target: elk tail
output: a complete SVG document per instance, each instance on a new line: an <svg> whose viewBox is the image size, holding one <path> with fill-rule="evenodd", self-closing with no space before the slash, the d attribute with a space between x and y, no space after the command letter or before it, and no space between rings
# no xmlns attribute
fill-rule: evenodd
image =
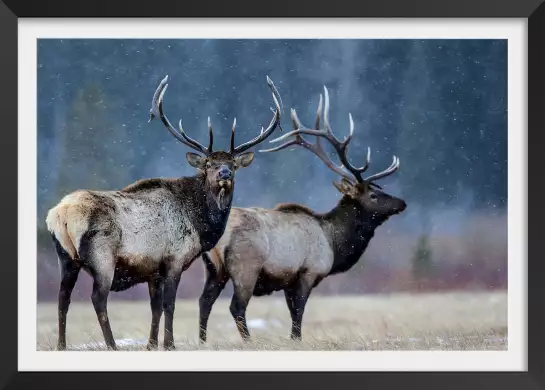
<svg viewBox="0 0 545 390"><path fill-rule="evenodd" d="M77 251L73 241L72 240L69 233L67 223L68 223L67 216L69 210L66 205L61 204L49 210L46 219L46 224L48 230L58 242L63 249L67 252L71 259L76 259Z"/></svg>

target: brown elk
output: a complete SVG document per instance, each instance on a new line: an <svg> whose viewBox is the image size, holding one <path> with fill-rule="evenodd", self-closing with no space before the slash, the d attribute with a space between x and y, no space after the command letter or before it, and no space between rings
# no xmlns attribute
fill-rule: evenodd
<svg viewBox="0 0 545 390"><path fill-rule="evenodd" d="M229 216L235 183L235 171L251 164L255 153L246 151L271 135L280 122L280 97L271 80L266 77L276 108L269 126L253 139L236 147L234 141L236 118L232 128L229 151L213 151L213 135L211 123L208 118L209 143L207 148L185 134L180 121L179 132L173 127L163 111L163 97L167 87L168 75L161 82L153 96L149 120L159 117L168 130L178 141L200 153L186 153L188 163L199 171L194 176L171 179L154 178L140 180L118 191L78 190L67 195L49 211L46 220L47 226L52 235L59 261L61 277L58 299L58 350L66 349L66 319L72 291L82 268L93 277L92 302L108 349L117 349L108 318L107 299L110 291L122 291L140 283L148 283L152 315L148 349L157 349L158 329L161 316L165 312L164 349L174 349L173 322L176 294L182 272L202 253L213 248L223 233Z"/></svg>
<svg viewBox="0 0 545 390"><path fill-rule="evenodd" d="M304 127L292 108L291 114L294 130L270 142L276 142L293 136L291 140L275 148L260 151L271 152L282 150L290 146L300 146L314 153L332 170L343 178L333 185L343 195L336 207L323 215L298 204L280 204L273 209L251 208L233 208L225 232L214 249L202 254L206 272L205 286L199 300L200 314L200 343L206 342L207 323L213 305L228 280L232 280L234 290L230 310L242 338L247 340L250 336L246 322L246 308L252 296L264 296L283 289L292 320L291 339L301 339L301 324L306 303L312 290L327 276L347 271L360 259L378 227L391 216L402 212L406 207L405 201L383 192L375 181L393 173L399 168L399 160L394 156L392 165L382 172L363 178L362 174L367 170L370 160L370 148L367 152L367 161L363 167L357 169L347 159L347 147L353 135L354 122L349 114L350 134L342 142L332 133L329 121L329 95L325 86L325 106L322 130L322 94L320 98L314 130ZM342 164L338 166L330 159L319 142L323 138L333 146ZM313 144L307 141L302 135L315 136L317 141Z"/></svg>

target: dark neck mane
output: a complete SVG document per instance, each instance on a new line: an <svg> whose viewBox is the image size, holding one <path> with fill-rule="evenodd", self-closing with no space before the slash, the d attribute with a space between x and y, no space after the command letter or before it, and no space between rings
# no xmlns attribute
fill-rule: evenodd
<svg viewBox="0 0 545 390"><path fill-rule="evenodd" d="M321 222L323 228L329 237L331 241L334 253L334 260L330 275L345 272L354 266L362 256L368 245L375 233L376 228L380 226L385 220L364 209L360 203L345 195L339 202L336 207L326 214L322 215Z"/></svg>
<svg viewBox="0 0 545 390"><path fill-rule="evenodd" d="M324 214L317 213L306 207L295 203L281 204L275 207L275 210L282 211L288 213L305 214L313 217L320 223L331 243L334 253L334 259L332 268L329 274L335 274L345 272L354 266L361 257L373 236L376 228L382 224L385 220L379 220L363 208L363 206L348 196L344 195L335 208Z"/></svg>
<svg viewBox="0 0 545 390"><path fill-rule="evenodd" d="M223 234L226 227L231 208L232 196L228 206L222 211L218 206L210 189L206 184L206 178L204 174L199 174L190 178L197 184L189 195L194 202L190 208L189 214L194 227L199 232L201 248L203 252L213 249Z"/></svg>

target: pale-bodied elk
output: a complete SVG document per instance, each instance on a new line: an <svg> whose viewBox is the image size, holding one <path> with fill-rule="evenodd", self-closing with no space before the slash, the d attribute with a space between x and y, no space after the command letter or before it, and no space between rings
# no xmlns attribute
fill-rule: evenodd
<svg viewBox="0 0 545 390"><path fill-rule="evenodd" d="M213 151L213 135L211 123L208 118L209 142L207 149L185 133L180 121L179 131L173 127L163 111L163 98L168 84L166 75L153 95L149 121L157 116L177 140L201 154L187 152L186 157L190 165L198 170L197 175L172 179L154 178L140 180L120 190L108 191L78 190L67 195L49 211L46 220L47 226L52 235L59 261L61 277L58 299L58 350L66 349L66 319L72 291L81 268L93 277L92 302L108 349L117 349L108 318L107 299L110 291L123 291L139 283L148 283L152 316L148 349L157 349L158 327L163 310L165 314L164 349L174 349L173 324L176 294L182 273L200 254L213 248L223 233L229 216L235 183L235 170L251 165L255 153L246 151L268 138L279 125L281 111L278 93L271 80L266 77L276 108L269 126L253 139L236 147L234 141L236 119L233 124L229 151Z"/></svg>
<svg viewBox="0 0 545 390"><path fill-rule="evenodd" d="M367 161L363 167L357 169L349 162L346 154L348 145L353 136L354 124L350 114L350 135L341 142L332 132L329 120L329 98L327 88L324 87L325 103L322 129L322 98L321 94L314 129L303 127L293 108L291 114L294 130L270 142L276 142L291 137L289 141L275 148L260 151L265 152L279 151L291 146L300 146L314 153L332 170L343 179L333 184L343 197L331 211L321 214L299 204L280 204L273 209L253 208L233 208L224 234L214 249L202 254L206 272L205 284L200 300L200 343L206 342L208 320L213 304L228 280L232 280L234 289L230 310L242 338L248 340L250 336L246 322L246 308L252 296L264 296L283 289L292 321L291 339L301 339L301 326L306 303L312 290L327 276L347 271L358 262L375 233L376 229L391 216L402 212L406 207L405 201L381 191L375 181L390 175L399 168L399 160L394 155L392 165L382 172L363 178L362 174L368 169L370 158L370 148L367 152ZM334 148L342 164L338 166L330 159L321 145L320 139L326 139ZM303 135L316 136L316 143L310 143Z"/></svg>

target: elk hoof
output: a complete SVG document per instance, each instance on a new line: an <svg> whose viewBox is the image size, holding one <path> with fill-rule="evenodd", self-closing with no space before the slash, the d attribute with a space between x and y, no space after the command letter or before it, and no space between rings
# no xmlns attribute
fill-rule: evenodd
<svg viewBox="0 0 545 390"><path fill-rule="evenodd" d="M168 343L164 343L164 349L167 351L174 351L176 349L174 343L172 342L166 342Z"/></svg>
<svg viewBox="0 0 545 390"><path fill-rule="evenodd" d="M146 347L147 350L150 351L157 350L158 348L158 343L155 341L149 341Z"/></svg>

